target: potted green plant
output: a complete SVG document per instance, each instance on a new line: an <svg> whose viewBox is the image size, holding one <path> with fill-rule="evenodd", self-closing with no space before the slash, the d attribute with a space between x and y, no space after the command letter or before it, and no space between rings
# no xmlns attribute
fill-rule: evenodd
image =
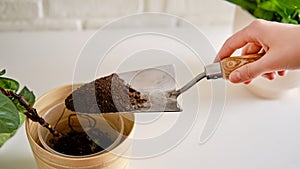
<svg viewBox="0 0 300 169"><path fill-rule="evenodd" d="M128 159L120 157L120 153L127 153L127 151L131 145L131 143L126 141L124 137L122 141L118 142L113 151L107 150L90 155L79 156L60 153L50 150L41 143L42 140L38 133L39 133L38 129L42 129L46 128L41 135L45 136L46 131L47 132L56 137L60 138L62 134L61 129L70 128L70 123L64 124L68 126L59 126L62 128L56 128L58 125L56 119L62 120L69 119L75 115L75 112L69 111L62 111L64 106L63 104L65 99L72 91L74 86L80 86L78 85L68 85L56 88L48 92L36 101L33 92L26 87L19 91L19 84L16 80L2 76L5 74L5 69L0 72L0 147L11 137L12 137L26 119L26 133L37 164L38 168L109 168L126 168L128 165ZM120 116L119 114L111 114L103 117L109 124L117 126L114 132L118 131L123 132L119 135L124 136L131 137L134 124L134 117L132 113L129 113L124 116ZM78 128L82 123L79 124L76 116L76 119L72 118L73 121L72 132L75 127ZM101 123L97 128L102 130L105 123ZM46 114L49 118L43 118L41 117ZM80 139L76 134L75 139ZM72 146L65 145L70 148ZM54 123L56 126L52 127ZM98 146L94 144L93 147ZM91 121L89 118L87 121ZM85 148L88 146L82 146ZM46 120L50 123L49 125Z"/></svg>
<svg viewBox="0 0 300 169"><path fill-rule="evenodd" d="M284 23L300 24L300 1L296 0L225 0L227 1L235 4L239 6L250 13L252 15L257 18L263 19L265 20L274 21Z"/></svg>
<svg viewBox="0 0 300 169"><path fill-rule="evenodd" d="M236 4L237 6L235 13L233 27L233 32L236 32L252 22L255 18L262 19L277 22L291 24L300 24L300 1L296 0L225 0L227 1ZM290 96L296 93L300 84L300 71L294 70L295 71L290 71L283 77L279 77L274 80L270 81L264 78L260 77L257 78L248 85L245 86L250 92L262 98L271 99L277 99L277 98Z"/></svg>
<svg viewBox="0 0 300 169"><path fill-rule="evenodd" d="M17 81L3 76L5 74L5 70L1 70L3 71L0 71L0 127L0 147L10 138L12 137L24 122L26 117L25 113L26 115L27 113L29 117L29 112L26 108L30 107L34 104L35 100L35 96L32 91L29 90L26 86L19 91L21 92L18 92L19 88L19 84Z"/></svg>

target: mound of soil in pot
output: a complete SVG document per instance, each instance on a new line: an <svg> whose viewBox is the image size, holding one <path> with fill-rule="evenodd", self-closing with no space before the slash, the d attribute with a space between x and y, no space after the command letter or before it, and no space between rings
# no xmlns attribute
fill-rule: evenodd
<svg viewBox="0 0 300 169"><path fill-rule="evenodd" d="M67 133L60 137L54 137L49 140L50 144L49 146L56 151L62 153L62 154L78 156L89 155L102 151L109 147L113 142L106 133L101 132L99 129L94 128L92 132L90 131L89 130L89 135L85 133L87 132L81 131L71 131Z"/></svg>
<svg viewBox="0 0 300 169"><path fill-rule="evenodd" d="M97 79L89 83L85 84L76 90L71 93L65 100L66 108L72 111L84 113L99 113L122 112L129 112L137 109L143 105L147 100L141 96L140 92L132 88L128 85L124 83L124 81L115 73L108 76Z"/></svg>

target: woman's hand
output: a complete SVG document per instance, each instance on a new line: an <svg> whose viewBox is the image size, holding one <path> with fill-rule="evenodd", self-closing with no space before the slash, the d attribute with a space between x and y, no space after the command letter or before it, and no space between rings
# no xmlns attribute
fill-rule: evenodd
<svg viewBox="0 0 300 169"><path fill-rule="evenodd" d="M256 61L243 66L237 69L230 74L229 80L234 83L239 83L243 82L247 84L254 78L260 75L271 80L275 78L276 74L283 76L286 70L300 69L300 26L296 25L286 24L279 23L261 20L255 20L250 24L240 31L231 36L223 45L219 52L215 61L219 61L226 57L229 57L236 49L243 48L242 54L265 53L263 57Z"/></svg>

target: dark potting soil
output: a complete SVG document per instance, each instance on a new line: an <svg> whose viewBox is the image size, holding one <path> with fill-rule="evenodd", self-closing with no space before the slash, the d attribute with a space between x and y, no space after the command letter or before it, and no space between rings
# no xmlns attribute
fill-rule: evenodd
<svg viewBox="0 0 300 169"><path fill-rule="evenodd" d="M49 140L50 144L49 146L56 151L62 153L62 154L78 156L89 155L102 151L109 147L113 142L108 136L108 135L102 132L98 129L94 128L92 132L89 131L89 135L88 135L83 131L72 131L63 135L64 136L58 137L53 137L53 138ZM94 138L96 139L91 139Z"/></svg>
<svg viewBox="0 0 300 169"><path fill-rule="evenodd" d="M121 112L127 112L135 110L142 106L147 100L141 96L140 92L137 91L124 83L124 81L115 73L108 76L97 79L89 83L85 84L76 90L65 99L65 104L67 109L78 112L85 113L98 113Z"/></svg>

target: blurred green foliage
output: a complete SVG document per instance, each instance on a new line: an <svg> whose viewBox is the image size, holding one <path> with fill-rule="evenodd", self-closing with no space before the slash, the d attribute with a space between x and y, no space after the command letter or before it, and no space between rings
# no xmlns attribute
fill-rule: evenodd
<svg viewBox="0 0 300 169"><path fill-rule="evenodd" d="M284 23L299 24L300 22L300 1L298 0L225 0L227 1L235 4L246 10L254 16L254 17L266 20L279 22Z"/></svg>

